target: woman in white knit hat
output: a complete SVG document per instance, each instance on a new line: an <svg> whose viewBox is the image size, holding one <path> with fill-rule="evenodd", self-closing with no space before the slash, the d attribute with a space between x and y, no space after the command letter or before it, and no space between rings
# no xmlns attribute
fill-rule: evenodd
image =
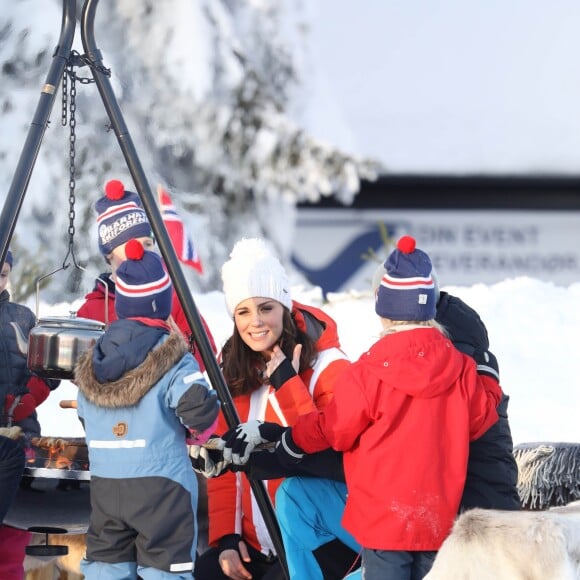
<svg viewBox="0 0 580 580"><path fill-rule="evenodd" d="M228 261L222 267L223 287L227 309L234 322L233 334L224 345L221 355L222 370L241 421L250 423L257 432L263 420L285 426L292 425L300 414L324 408L333 396L332 386L336 377L349 363L341 349L335 322L320 309L297 303L291 299L289 278L282 265L261 239L243 239L236 244ZM226 447L223 452L226 459L234 454L245 464L244 473L230 471L208 480L209 526L209 544L211 548L198 558L194 575L197 580L228 578L276 579L283 578L271 539L250 488L248 477L265 480L272 502L284 475L291 475L280 467L274 454L265 452L247 453L237 437L235 447ZM318 457L312 475L327 476L322 465L328 459L328 469L343 473L339 456L324 456ZM228 427L221 413L217 432L227 439ZM357 557L346 545L342 544L343 551ZM289 564L292 556L286 549Z"/></svg>

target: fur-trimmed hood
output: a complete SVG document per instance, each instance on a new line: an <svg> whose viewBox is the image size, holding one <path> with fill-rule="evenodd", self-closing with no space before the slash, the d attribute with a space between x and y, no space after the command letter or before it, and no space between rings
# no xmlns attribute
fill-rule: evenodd
<svg viewBox="0 0 580 580"><path fill-rule="evenodd" d="M79 389L88 401L98 406L113 408L134 406L187 352L187 346L182 336L177 333L171 333L165 341L163 337L146 355L141 363L137 366L128 370L116 380L100 383L95 376L95 363L93 355L98 344L91 348L81 356L75 370L75 381Z"/></svg>

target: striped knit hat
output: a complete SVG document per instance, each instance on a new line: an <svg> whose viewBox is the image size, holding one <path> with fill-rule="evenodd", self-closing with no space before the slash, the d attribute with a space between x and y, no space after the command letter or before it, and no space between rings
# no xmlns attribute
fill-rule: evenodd
<svg viewBox="0 0 580 580"><path fill-rule="evenodd" d="M172 285L171 280L164 268L160 256L153 252L144 250L143 245L137 240L133 239L128 242L125 249L127 259L120 265L116 272L115 309L119 319L137 317L153 318L164 320L168 318L171 312L172 302Z"/></svg>
<svg viewBox="0 0 580 580"><path fill-rule="evenodd" d="M103 256L107 256L117 247L129 241L130 239L144 237L152 235L151 228L145 212L141 204L139 196L133 192L126 191L122 182L118 180L110 180L105 187L105 195L95 203L95 208L98 214L97 221L99 250Z"/></svg>
<svg viewBox="0 0 580 580"><path fill-rule="evenodd" d="M416 240L409 236L403 236L399 241L396 248L387 259L384 264L385 272L380 282L376 296L375 311L380 317L400 321L423 321L435 319L436 310L436 289L432 274L432 266L429 256L421 250L416 248Z"/></svg>

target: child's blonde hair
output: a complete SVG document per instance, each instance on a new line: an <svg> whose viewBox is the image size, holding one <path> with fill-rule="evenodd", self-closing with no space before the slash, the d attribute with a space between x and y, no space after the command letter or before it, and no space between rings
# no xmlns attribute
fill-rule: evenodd
<svg viewBox="0 0 580 580"><path fill-rule="evenodd" d="M440 324L440 323L433 319L425 321L398 321L387 319L388 318L379 317L382 321L386 321L390 324L387 325L391 327L402 326L410 326L415 327L420 326L436 328L438 330L443 334L448 337L448 333L444 326ZM383 336L389 332L389 330L385 329L382 334Z"/></svg>

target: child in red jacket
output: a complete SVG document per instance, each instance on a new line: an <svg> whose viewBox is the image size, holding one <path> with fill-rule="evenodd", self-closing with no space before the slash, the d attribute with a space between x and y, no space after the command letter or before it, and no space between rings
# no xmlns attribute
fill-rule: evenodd
<svg viewBox="0 0 580 580"><path fill-rule="evenodd" d="M96 202L98 236L99 250L111 268L112 272L102 274L97 278L93 290L85 296L85 301L77 312L77 316L110 323L118 319L115 310L115 276L118 266L126 260L125 249L127 242L132 239L138 239L146 249L152 250L155 244L152 234L151 227L137 193L125 190L123 183L118 180L110 180L105 187L105 195ZM186 339L202 371L206 369L198 348L193 341L192 333L176 293L173 289L171 317ZM200 318L214 354L217 352L213 337L203 317Z"/></svg>

